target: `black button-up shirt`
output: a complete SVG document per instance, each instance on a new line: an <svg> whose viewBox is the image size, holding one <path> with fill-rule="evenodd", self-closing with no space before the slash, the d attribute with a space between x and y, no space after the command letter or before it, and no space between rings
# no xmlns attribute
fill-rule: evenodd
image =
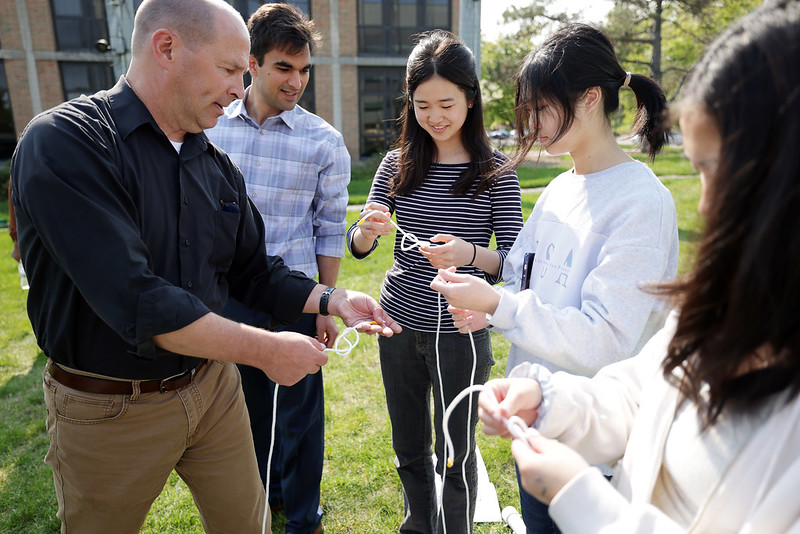
<svg viewBox="0 0 800 534"><path fill-rule="evenodd" d="M178 330L211 311L220 313L229 294L242 303L270 314L278 324L296 321L315 282L285 266L280 258L266 256L263 221L249 200L242 175L226 154L209 142L204 134L187 134L179 155L123 76L113 89L66 102L34 118L24 131L12 160L13 200L17 216L20 247L30 284L28 311L38 343L47 356L70 367L114 377L133 379L165 378L196 366L199 360L170 353L154 346L152 336Z"/></svg>

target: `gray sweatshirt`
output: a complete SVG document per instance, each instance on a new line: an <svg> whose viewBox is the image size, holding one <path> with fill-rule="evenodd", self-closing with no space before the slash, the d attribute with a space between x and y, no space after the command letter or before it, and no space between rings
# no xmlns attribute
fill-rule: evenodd
<svg viewBox="0 0 800 534"><path fill-rule="evenodd" d="M635 354L664 323L669 307L657 297L642 290L643 285L672 280L678 272L678 234L675 205L670 193L646 165L639 162L627 162L597 173L580 176L569 170L554 179L544 191L508 254L503 273L506 285L496 289L502 294L499 306L489 320L494 330L502 333L512 343L507 364L507 372L523 361L540 363L552 371L564 370L573 373L592 375L603 366ZM530 290L519 291L524 254L535 252L530 279Z"/></svg>

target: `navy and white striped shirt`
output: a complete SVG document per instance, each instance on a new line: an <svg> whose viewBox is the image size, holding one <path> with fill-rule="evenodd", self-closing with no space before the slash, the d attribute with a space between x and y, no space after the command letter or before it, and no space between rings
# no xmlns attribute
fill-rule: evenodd
<svg viewBox="0 0 800 534"><path fill-rule="evenodd" d="M386 205L395 215L398 227L422 240L429 240L432 236L442 233L450 234L479 246L488 247L494 232L500 259L500 274L507 253L522 227L521 198L518 177L514 171L508 171L500 176L493 187L472 198L472 193L458 197L450 191L453 185L467 169L467 164L433 164L422 186L407 196L389 196L389 181L397 172L398 149L386 155L376 173L367 202L376 202ZM394 264L386 274L380 297L381 305L388 314L405 328L428 332L436 332L439 311L437 307L438 294L428 286L438 272L416 247L402 252L400 245L402 233L396 232L394 247ZM446 302L442 297L441 333L456 333ZM484 276L491 283L499 282L499 276L490 276L472 266L458 267L458 272ZM505 156L495 150L495 161L498 166L505 162ZM352 234L355 224L348 231L348 246L352 254Z"/></svg>

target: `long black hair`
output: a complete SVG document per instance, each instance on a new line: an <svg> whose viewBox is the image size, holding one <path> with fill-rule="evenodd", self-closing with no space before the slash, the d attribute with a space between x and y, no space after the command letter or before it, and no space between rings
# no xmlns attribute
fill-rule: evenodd
<svg viewBox="0 0 800 534"><path fill-rule="evenodd" d="M666 142L670 131L667 100L659 85L652 79L644 75L628 73L619 63L610 38L602 29L585 23L569 23L561 27L544 41L540 47L527 55L518 73L515 92L515 126L518 133L518 149L514 164L522 162L537 140L539 127L537 105L542 102L555 104L562 113L562 125L553 140L561 138L573 124L575 106L588 88L597 87L601 88L606 118L619 108L619 90L626 85L635 93L637 110L634 128L647 149L651 161Z"/></svg>
<svg viewBox="0 0 800 534"><path fill-rule="evenodd" d="M474 196L490 188L494 181L493 171L495 167L492 148L483 124L482 101L475 59L468 47L454 34L441 30L421 34L408 59L404 87L404 105L400 118L402 126L399 142L400 153L398 163L398 174L390 181L391 195L407 195L421 186L437 154L434 139L418 124L413 107L413 95L418 85L437 75L457 85L472 105L467 111L467 116L461 130L461 141L469 156L468 168L453 186L453 194L466 195L472 191ZM477 188L472 188L477 181Z"/></svg>
<svg viewBox="0 0 800 534"><path fill-rule="evenodd" d="M666 286L666 292L675 298L681 310L677 328L664 363L665 376L680 384L682 396L702 406L705 425L711 425L726 406L740 413L759 407L760 402L777 392L789 390L788 400L800 392L800 149L800 2L789 0L763 6L730 27L712 44L691 72L681 103L686 113L699 108L713 119L721 136L722 146L717 171L707 178L706 226L693 271L681 281ZM708 386L708 400L699 392Z"/></svg>

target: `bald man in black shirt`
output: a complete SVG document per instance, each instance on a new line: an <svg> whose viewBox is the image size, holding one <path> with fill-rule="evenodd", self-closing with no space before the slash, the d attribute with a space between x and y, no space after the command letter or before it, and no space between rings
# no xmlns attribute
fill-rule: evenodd
<svg viewBox="0 0 800 534"><path fill-rule="evenodd" d="M44 382L51 445L46 460L53 470L63 532L137 532L173 468L183 477L195 497L206 532L260 532L264 501L244 402L234 362L258 367L279 384L291 384L328 362L323 345L315 339L291 332L272 332L235 323L218 315L229 295L285 324L295 321L302 313L332 313L363 332L391 335L401 329L364 293L324 287L265 253L263 221L248 199L242 176L226 154L208 142L202 131L214 125L224 106L243 95L242 76L248 66L249 36L240 15L221 0L144 0L135 18L130 69L112 89L70 101L35 117L23 133L12 161L13 198L24 265L31 285L28 308L36 339L49 360Z"/></svg>

